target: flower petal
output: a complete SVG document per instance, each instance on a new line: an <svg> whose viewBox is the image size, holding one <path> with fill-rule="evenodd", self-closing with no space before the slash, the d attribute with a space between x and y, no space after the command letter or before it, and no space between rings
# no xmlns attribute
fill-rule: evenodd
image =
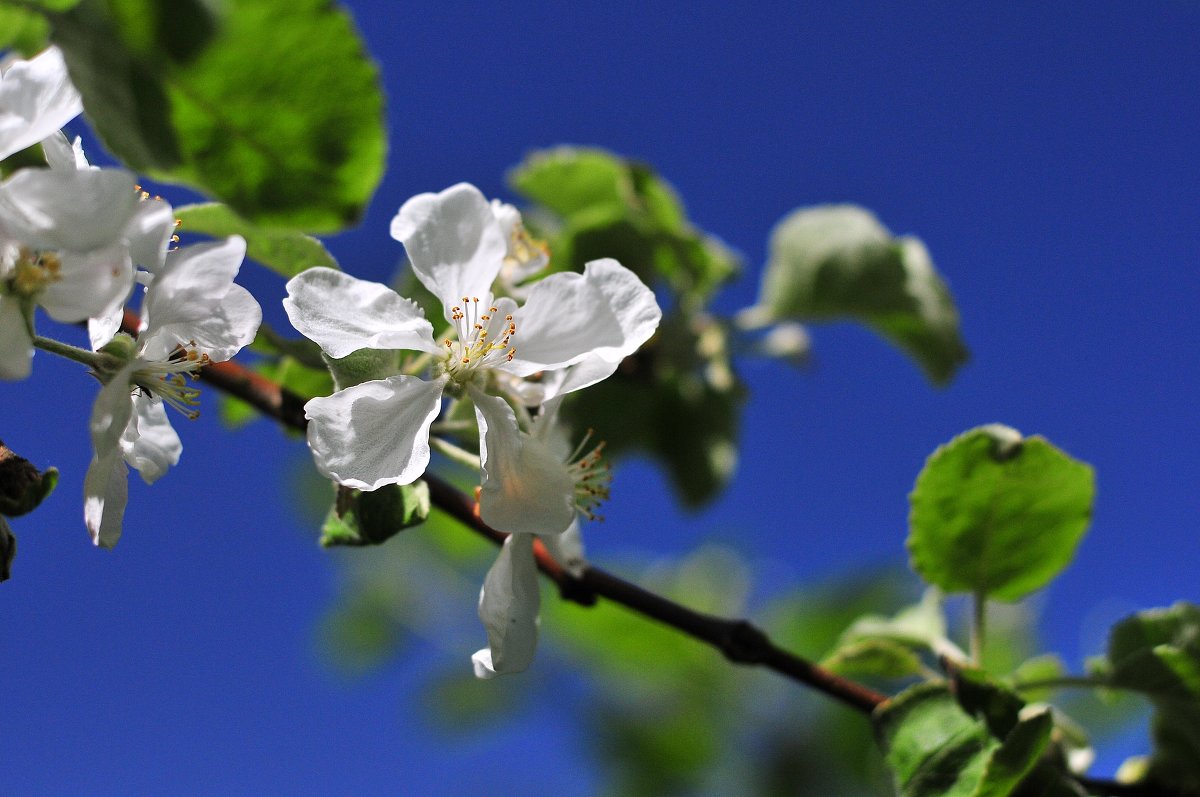
<svg viewBox="0 0 1200 797"><path fill-rule="evenodd" d="M231 284L227 293L207 317L186 323L170 324L155 327L152 334L148 331L142 335L142 352L146 359L166 359L176 345L193 346L200 352L208 355L212 362L222 362L230 359L254 340L262 319L261 307L247 290L236 284Z"/></svg>
<svg viewBox="0 0 1200 797"><path fill-rule="evenodd" d="M235 235L220 242L191 245L169 253L162 271L155 276L148 288L143 306L143 314L149 321L143 337L153 336L157 329L168 325L189 324L209 317L229 291L238 272L246 251L245 239Z"/></svg>
<svg viewBox="0 0 1200 797"><path fill-rule="evenodd" d="M61 249L83 252L109 247L122 240L126 226L132 217L138 202L133 174L120 169L104 169L69 171L46 169L21 169L0 186L0 226L21 243L37 249Z"/></svg>
<svg viewBox="0 0 1200 797"><path fill-rule="evenodd" d="M319 267L306 270L289 280L286 287L288 294L283 303L292 325L305 336L314 341L331 357L340 359L360 349L406 349L436 353L440 351L433 339L433 328L417 304L379 283L358 279L337 270Z"/></svg>
<svg viewBox="0 0 1200 797"><path fill-rule="evenodd" d="M579 520L576 518L569 527L560 534L541 537L542 541L550 554L567 572L576 577L581 577L587 565Z"/></svg>
<svg viewBox="0 0 1200 797"><path fill-rule="evenodd" d="M450 320L450 307L461 303L463 297L478 297L485 302L491 301L491 286L503 264L507 243L487 201L476 187L461 182L437 194L427 193L418 195L405 202L392 222L390 235L404 244L415 274L425 287L442 301L446 309L446 319Z"/></svg>
<svg viewBox="0 0 1200 797"><path fill-rule="evenodd" d="M50 282L38 297L37 301L53 319L66 323L76 323L92 317L104 316L115 304L122 303L129 295L133 286L133 268L124 245L117 243L104 248L83 252L60 251L60 279Z"/></svg>
<svg viewBox="0 0 1200 797"><path fill-rule="evenodd" d="M133 414L130 379L136 364L130 363L111 378L98 395L91 415L90 426L94 455L85 477L85 521L96 545L111 548L121 535L121 522L127 499L126 470L122 455L121 440Z"/></svg>
<svg viewBox="0 0 1200 797"><path fill-rule="evenodd" d="M317 469L342 485L370 491L391 483L408 484L420 477L428 465L430 454L428 439L430 425L439 413L445 379L428 382L413 376L402 375L362 383L325 397L311 399L305 405L305 413L309 421L307 436Z"/></svg>
<svg viewBox="0 0 1200 797"><path fill-rule="evenodd" d="M41 141L43 149L49 168L53 169L69 171L92 168L84 155L80 137L76 136L73 142L68 139L65 134L60 131L55 131Z"/></svg>
<svg viewBox="0 0 1200 797"><path fill-rule="evenodd" d="M31 373L31 363L34 350L19 302L16 298L0 294L0 379L17 380L26 378Z"/></svg>
<svg viewBox="0 0 1200 797"><path fill-rule="evenodd" d="M488 572L481 591L478 611L487 631L489 646L472 656L476 677L487 679L502 674L519 672L528 668L536 651L540 597L537 580L537 570L532 548L533 536L528 534L513 534L506 540L496 561Z"/></svg>
<svg viewBox="0 0 1200 797"><path fill-rule="evenodd" d="M125 461L139 472L145 483L151 484L163 475L169 467L178 463L182 450L182 443L171 425L162 402L140 394L133 396L134 415L131 422L127 425L120 444Z"/></svg>
<svg viewBox="0 0 1200 797"><path fill-rule="evenodd" d="M0 82L0 160L43 140L82 112L82 100L70 81L61 51L56 47L51 47L28 61L18 61L8 68Z"/></svg>
<svg viewBox="0 0 1200 797"><path fill-rule="evenodd" d="M489 526L502 531L543 535L559 534L574 520L574 484L563 463L545 443L520 432L512 408L502 399L471 387L470 392L480 430L480 452L483 475L480 497L480 516Z"/></svg>
<svg viewBox="0 0 1200 797"><path fill-rule="evenodd" d="M125 231L125 235L131 259L134 263L156 274L163 270L171 238L176 228L174 211L171 205L164 200L147 200L139 203Z"/></svg>
<svg viewBox="0 0 1200 797"><path fill-rule="evenodd" d="M651 290L632 272L610 258L587 263L583 274L557 273L537 283L531 288L528 301L515 315L516 333L516 355L506 370L518 375L528 375L541 370L553 370L586 361L598 361L612 368L597 378L600 368L588 375L589 385L612 373L623 358L634 351L654 333L661 318L661 311Z"/></svg>

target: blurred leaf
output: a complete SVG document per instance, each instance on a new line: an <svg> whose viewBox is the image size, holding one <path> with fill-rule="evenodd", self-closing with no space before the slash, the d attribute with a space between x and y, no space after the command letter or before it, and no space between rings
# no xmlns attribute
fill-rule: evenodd
<svg viewBox="0 0 1200 797"><path fill-rule="evenodd" d="M66 11L79 4L80 0L23 0L24 5L29 6L38 7L48 12L61 12Z"/></svg>
<svg viewBox="0 0 1200 797"><path fill-rule="evenodd" d="M307 367L291 356L284 356L274 359L267 359L254 364L251 369L305 399L329 395L333 392L333 380L326 367L319 370ZM258 417L257 411L249 404L227 394L221 394L220 399L220 414L222 422L233 428L240 426Z"/></svg>
<svg viewBox="0 0 1200 797"><path fill-rule="evenodd" d="M564 224L552 241L553 266L581 270L585 263L603 257L614 257L649 285L660 279L673 288L677 298L687 297L687 304L697 304L734 275L740 264L720 242L691 226L676 192L648 166L629 161L602 150L568 147L560 147L533 153L510 173L510 182L516 190L559 216Z"/></svg>
<svg viewBox="0 0 1200 797"><path fill-rule="evenodd" d="M857 677L874 677L894 679L904 678L920 674L923 668L921 660L912 649L896 641L885 639L864 639L841 646L831 655L821 661L820 666L842 675Z"/></svg>
<svg viewBox="0 0 1200 797"><path fill-rule="evenodd" d="M0 49L11 48L27 59L45 48L49 34L49 25L45 18L39 14L7 3L0 2Z"/></svg>
<svg viewBox="0 0 1200 797"><path fill-rule="evenodd" d="M367 57L347 13L322 0L226 0L218 5L198 0L87 0L54 21L53 40L63 47L72 78L82 94L87 115L107 146L128 166L166 181L188 183L214 195L255 225L322 232L341 229L357 221L382 175L386 147L382 100L375 67ZM314 64L337 65L333 68L314 68Z"/></svg>
<svg viewBox="0 0 1200 797"><path fill-rule="evenodd" d="M953 672L953 694L966 714L984 719L993 737L1004 738L1017 725L1020 712L1026 703L1017 694L995 681L985 672L971 668L962 668Z"/></svg>
<svg viewBox="0 0 1200 797"><path fill-rule="evenodd" d="M1040 437L1021 439L1019 432L994 424L968 431L934 451L918 477L911 496L910 532L907 543L912 566L925 581L947 592L969 592L1005 600L1015 600L1047 584L1069 563L1089 523L1094 492L1094 477L1090 467L1071 458Z"/></svg>
<svg viewBox="0 0 1200 797"><path fill-rule="evenodd" d="M423 523L430 512L430 498L427 484L423 481L405 485L389 484L372 491L358 491L340 487L338 504L330 512L323 527L321 541L322 547L379 545L403 530Z"/></svg>
<svg viewBox="0 0 1200 797"><path fill-rule="evenodd" d="M1061 678L1067 674L1066 666L1058 656L1053 654L1043 654L1026 660L1019 665L1004 679L1004 683L1012 687L1023 684L1031 684ZM1035 689L1022 688L1020 692L1028 701L1033 702L1048 700L1053 691L1052 686Z"/></svg>
<svg viewBox="0 0 1200 797"><path fill-rule="evenodd" d="M1147 694L1152 697L1155 707L1152 729L1155 746L1149 762L1148 779L1188 793L1200 794L1200 606L1181 601L1168 608L1143 611L1123 620L1112 629L1108 650L1110 669L1108 679L1114 686Z"/></svg>
<svg viewBox="0 0 1200 797"><path fill-rule="evenodd" d="M298 232L283 230L262 229L242 219L229 207L220 203L202 203L175 208L175 214L182 222L184 231L201 233L216 238L237 234L247 240L247 256L287 278L309 268L318 266L339 269L338 263L318 239Z"/></svg>
<svg viewBox="0 0 1200 797"><path fill-rule="evenodd" d="M506 715L511 715L527 695L530 688L526 678L505 678L486 681L475 678L469 667L463 667L461 672L444 672L434 677L433 681L421 690L421 698L424 704L425 714L435 726L446 732L469 733L487 733L496 725L504 721Z"/></svg>
<svg viewBox="0 0 1200 797"><path fill-rule="evenodd" d="M41 472L27 460L17 454L0 442L0 515L11 517L21 516L35 509L54 489L57 484L59 474L55 467Z"/></svg>
<svg viewBox="0 0 1200 797"><path fill-rule="evenodd" d="M387 378L399 372L401 358L400 351L365 348L353 352L342 358L323 357L329 371L332 375L335 388L340 390L369 381Z"/></svg>
<svg viewBox="0 0 1200 797"><path fill-rule="evenodd" d="M375 590L363 589L342 600L341 605L323 618L320 628L321 648L338 668L351 675L362 675L378 667L387 659L394 656L406 637L405 629L393 616L389 595Z"/></svg>
<svg viewBox="0 0 1200 797"><path fill-rule="evenodd" d="M868 614L857 619L841 636L838 644L847 644L869 639L886 639L912 647L934 648L947 637L946 620L943 612L940 591L930 588L925 591L920 602L904 608L890 618L876 614Z"/></svg>
<svg viewBox="0 0 1200 797"><path fill-rule="evenodd" d="M796 210L781 221L771 234L769 256L760 291L759 305L771 318L807 321L849 318L861 321L909 354L936 384L946 383L969 356L960 336L958 314L951 297L920 239L909 237L895 238L868 210L852 205L828 205Z"/></svg>

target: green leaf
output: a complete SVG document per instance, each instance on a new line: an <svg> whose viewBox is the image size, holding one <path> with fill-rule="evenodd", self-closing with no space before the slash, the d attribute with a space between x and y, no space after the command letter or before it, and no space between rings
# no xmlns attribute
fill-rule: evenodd
<svg viewBox="0 0 1200 797"><path fill-rule="evenodd" d="M509 174L509 182L520 193L566 219L581 211L605 208L621 213L637 202L631 175L624 162L613 154L599 150L563 146L552 149L534 152Z"/></svg>
<svg viewBox="0 0 1200 797"><path fill-rule="evenodd" d="M960 335L958 314L945 283L934 268L926 248L919 239L908 237L895 238L868 210L852 205L828 205L796 210L781 221L771 234L770 252L759 295L759 306L768 318L813 321L849 318L863 322L911 356L935 384L945 384L969 356Z"/></svg>
<svg viewBox="0 0 1200 797"><path fill-rule="evenodd" d="M23 4L27 6L36 6L48 12L61 12L66 11L79 4L80 0L23 0Z"/></svg>
<svg viewBox="0 0 1200 797"><path fill-rule="evenodd" d="M940 591L931 588L926 590L920 602L902 609L891 618L873 614L861 616L842 634L839 644L847 644L867 639L887 639L912 647L934 649L945 641L947 631Z"/></svg>
<svg viewBox="0 0 1200 797"><path fill-rule="evenodd" d="M904 678L920 674L923 668L920 658L912 649L896 641L885 639L865 639L839 647L834 653L821 661L819 665L833 672L852 677L874 677L895 679Z"/></svg>
<svg viewBox="0 0 1200 797"><path fill-rule="evenodd" d="M87 114L107 146L130 167L166 181L191 184L225 202L252 224L320 232L338 230L357 221L383 173L386 146L382 100L375 67L366 55L348 14L324 0L230 0L218 4L197 0L87 0L55 20L53 38L63 48L73 80L81 92Z"/></svg>
<svg viewBox="0 0 1200 797"><path fill-rule="evenodd" d="M1151 728L1155 745L1149 762L1148 777L1150 781L1164 784L1187 793L1200 793L1200 606L1181 601L1168 608L1143 611L1121 621L1112 629L1108 648L1109 670L1108 679L1114 686L1150 695L1156 707Z"/></svg>
<svg viewBox="0 0 1200 797"><path fill-rule="evenodd" d="M387 378L398 373L400 366L400 352L396 350L370 349L360 349L342 358L324 357L325 361L332 375L336 389L341 390L368 381Z"/></svg>
<svg viewBox="0 0 1200 797"><path fill-rule="evenodd" d="M302 233L287 230L263 229L242 219L229 207L220 203L202 203L175 208L176 217L181 220L183 232L195 232L218 238L236 234L246 239L248 257L286 277L291 277L311 267L324 267L338 269L339 265L320 240Z"/></svg>
<svg viewBox="0 0 1200 797"><path fill-rule="evenodd" d="M327 368L323 366L318 369L308 367L293 357L285 355L276 359L269 359L254 364L253 370L304 399L330 395L334 389L332 378ZM222 394L220 403L221 422L235 428L258 417L257 411L249 404L227 394Z"/></svg>
<svg viewBox="0 0 1200 797"><path fill-rule="evenodd" d="M1011 689L1023 684L1030 684L1062 678L1067 674L1066 666L1058 656L1053 654L1043 654L1026 660L1016 667L1010 675L1003 680ZM1021 688L1020 692L1028 701L1035 702L1048 700L1053 691L1053 687L1043 687L1035 689Z"/></svg>
<svg viewBox="0 0 1200 797"><path fill-rule="evenodd" d="M45 17L31 11L0 2L0 49L13 49L25 57L29 57L44 49L49 35L49 25Z"/></svg>
<svg viewBox="0 0 1200 797"><path fill-rule="evenodd" d="M989 732L988 723L965 714L953 695L940 684L922 684L911 688L881 705L873 717L878 736L902 797L1008 797L1017 793L1026 777L1032 773L1049 745L1053 722L1051 712L1043 710L1021 719L1014 718L1010 730L998 737Z"/></svg>
<svg viewBox="0 0 1200 797"><path fill-rule="evenodd" d="M1022 438L1017 431L994 424L968 431L934 451L919 475L910 498L911 508L907 545L913 568L925 581L949 593L967 592L1008 601L1016 600L1048 583L1069 563L1089 523L1094 495L1094 479L1091 467L1071 458L1040 437Z"/></svg>
<svg viewBox="0 0 1200 797"><path fill-rule="evenodd" d="M373 491L340 490L338 504L330 512L322 529L321 545L325 547L379 545L404 529L423 523L430 513L430 500L428 487L422 480L408 485L387 485Z"/></svg>

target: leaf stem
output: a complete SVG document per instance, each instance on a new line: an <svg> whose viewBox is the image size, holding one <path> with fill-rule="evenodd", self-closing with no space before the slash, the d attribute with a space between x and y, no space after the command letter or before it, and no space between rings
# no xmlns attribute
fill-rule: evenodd
<svg viewBox="0 0 1200 797"><path fill-rule="evenodd" d="M481 466L479 456L470 452L443 439L431 435L429 441L432 447L453 461L473 469L477 469Z"/></svg>

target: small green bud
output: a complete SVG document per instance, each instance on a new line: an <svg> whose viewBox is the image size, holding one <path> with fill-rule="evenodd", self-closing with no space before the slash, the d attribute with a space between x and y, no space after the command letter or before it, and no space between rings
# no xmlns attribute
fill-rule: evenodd
<svg viewBox="0 0 1200 797"><path fill-rule="evenodd" d="M133 360L136 354L137 346L135 339L126 333L120 332L114 336L112 340L98 350L102 353L107 354L117 358L123 363L127 363Z"/></svg>

